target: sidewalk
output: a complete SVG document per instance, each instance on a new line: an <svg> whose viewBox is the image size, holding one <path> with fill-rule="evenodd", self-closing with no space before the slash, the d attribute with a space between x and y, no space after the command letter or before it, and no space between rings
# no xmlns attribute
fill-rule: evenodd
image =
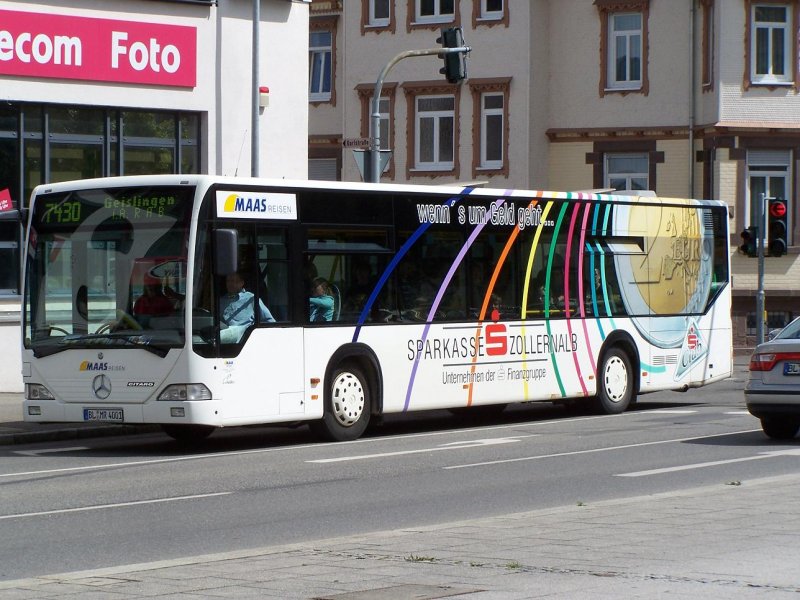
<svg viewBox="0 0 800 600"><path fill-rule="evenodd" d="M800 495L800 475L789 475L586 505L575 505L482 519L235 552L35 578L0 583L2 598L171 598L185 600L204 598L261 598L355 600L420 600L452 597L475 600L551 598L598 599L673 597L677 598L736 599L796 597L800 590L800 546L797 542L800 520L795 501Z"/></svg>

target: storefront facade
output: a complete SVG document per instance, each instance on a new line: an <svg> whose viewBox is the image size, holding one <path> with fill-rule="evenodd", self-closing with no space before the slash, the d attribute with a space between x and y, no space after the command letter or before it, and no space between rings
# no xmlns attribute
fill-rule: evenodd
<svg viewBox="0 0 800 600"><path fill-rule="evenodd" d="M35 185L82 178L157 173L201 173L305 179L307 171L307 60L308 4L283 0L261 0L258 36L258 86L271 90L260 97L266 105L253 114L253 3L249 0L132 0L59 2L0 2L0 207L24 208ZM19 347L22 225L14 220L0 220L0 345L8 349ZM0 391L22 390L18 352L12 351L0 363ZM252 132L258 130L257 165L251 160Z"/></svg>

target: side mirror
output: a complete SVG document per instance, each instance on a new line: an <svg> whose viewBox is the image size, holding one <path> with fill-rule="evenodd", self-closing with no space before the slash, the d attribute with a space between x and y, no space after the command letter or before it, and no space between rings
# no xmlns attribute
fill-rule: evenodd
<svg viewBox="0 0 800 600"><path fill-rule="evenodd" d="M217 275L222 276L226 276L236 272L238 265L238 232L234 229L218 229L214 231L214 244L213 248L214 258L214 269Z"/></svg>

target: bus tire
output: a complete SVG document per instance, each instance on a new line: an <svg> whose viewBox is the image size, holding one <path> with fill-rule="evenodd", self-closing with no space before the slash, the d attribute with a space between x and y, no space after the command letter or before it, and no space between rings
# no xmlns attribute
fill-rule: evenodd
<svg viewBox="0 0 800 600"><path fill-rule="evenodd" d="M369 424L371 412L371 392L368 379L360 367L353 363L346 363L335 367L326 396L324 414L322 419L318 424L316 431L329 441L351 441L359 438L364 432Z"/></svg>
<svg viewBox="0 0 800 600"><path fill-rule="evenodd" d="M163 424L161 427L164 432L178 442L185 443L198 442L203 440L210 436L216 428L214 426L200 425Z"/></svg>
<svg viewBox="0 0 800 600"><path fill-rule="evenodd" d="M634 376L630 359L627 353L618 347L612 347L603 354L598 372L598 386L596 400L598 409L605 414L619 414L625 411L630 406L634 393Z"/></svg>

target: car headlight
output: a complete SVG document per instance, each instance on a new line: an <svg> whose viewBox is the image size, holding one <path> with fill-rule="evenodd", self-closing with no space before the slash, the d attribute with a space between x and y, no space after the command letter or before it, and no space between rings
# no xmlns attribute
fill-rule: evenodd
<svg viewBox="0 0 800 600"><path fill-rule="evenodd" d="M25 400L54 400L55 398L53 394L42 384L25 384Z"/></svg>
<svg viewBox="0 0 800 600"><path fill-rule="evenodd" d="M196 383L194 384L173 384L164 389L158 397L158 401L188 401L211 400L212 395L209 389L203 384Z"/></svg>

